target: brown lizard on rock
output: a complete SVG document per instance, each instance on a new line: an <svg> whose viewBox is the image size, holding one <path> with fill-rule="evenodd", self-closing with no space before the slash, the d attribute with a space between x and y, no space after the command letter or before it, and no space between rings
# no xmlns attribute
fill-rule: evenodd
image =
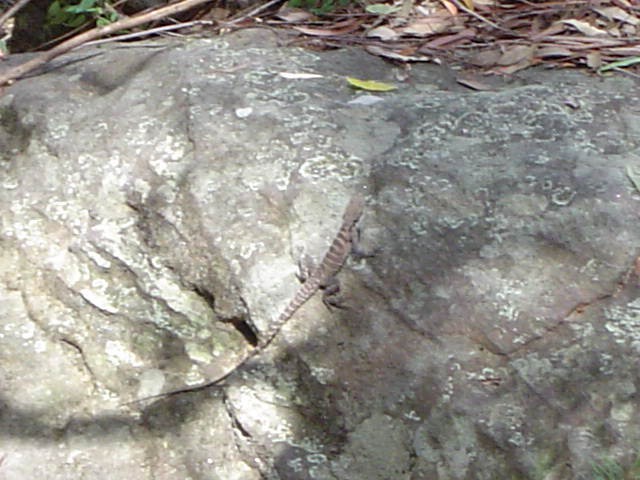
<svg viewBox="0 0 640 480"><path fill-rule="evenodd" d="M221 384L228 378L269 346L285 324L302 305L308 300L320 289L330 286L338 273L353 250L358 239L357 223L362 215L364 207L364 196L356 195L349 202L344 212L341 226L331 245L320 264L312 270L307 278L284 310L260 338L256 347L233 368L228 372L203 384L186 387L146 397L129 402L127 404L198 390Z"/></svg>

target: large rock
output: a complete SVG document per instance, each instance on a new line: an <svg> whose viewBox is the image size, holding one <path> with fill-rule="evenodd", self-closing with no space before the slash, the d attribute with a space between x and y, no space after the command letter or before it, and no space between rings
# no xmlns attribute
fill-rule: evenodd
<svg viewBox="0 0 640 480"><path fill-rule="evenodd" d="M394 68L359 51L316 52L279 47L272 33L257 30L219 39L160 44L155 48L112 45L58 59L45 74L19 81L0 100L0 296L1 474L10 479L261 479L584 479L619 468L631 473L640 443L638 372L640 337L638 194L625 171L639 166L640 119L637 88L630 78L594 79L578 73L533 71L491 92L467 92L437 66L413 66L410 81L372 103L346 86L344 75L393 82ZM349 263L341 274L344 309L328 311L315 296L296 313L267 351L233 373L225 384L160 399L128 403L150 395L204 383L235 368L297 290L296 265L303 252L320 259L338 228L345 203L357 191L367 195L361 243L377 255ZM290 79L284 73L321 73L322 78Z"/></svg>

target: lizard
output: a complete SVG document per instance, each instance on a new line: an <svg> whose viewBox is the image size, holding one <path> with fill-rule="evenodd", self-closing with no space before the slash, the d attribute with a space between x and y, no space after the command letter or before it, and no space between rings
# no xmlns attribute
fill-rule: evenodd
<svg viewBox="0 0 640 480"><path fill-rule="evenodd" d="M357 224L363 213L365 202L363 195L357 194L351 198L344 212L341 225L330 246L319 265L311 271L308 277L299 288L284 310L259 338L256 346L228 372L214 379L202 384L182 388L141 398L124 404L138 403L147 400L175 395L181 393L199 390L221 384L250 361L264 351L272 342L286 323L317 291L330 285L352 252L358 239Z"/></svg>

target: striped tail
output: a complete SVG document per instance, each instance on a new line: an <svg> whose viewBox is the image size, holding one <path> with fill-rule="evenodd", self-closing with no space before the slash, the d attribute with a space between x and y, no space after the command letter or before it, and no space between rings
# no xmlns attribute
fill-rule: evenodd
<svg viewBox="0 0 640 480"><path fill-rule="evenodd" d="M261 343L262 347L269 344L277 334L284 324L319 288L322 281L321 274L316 274L308 278L306 282L299 288L294 297L289 303L283 312L279 316L266 332ZM321 273L321 269L316 272Z"/></svg>

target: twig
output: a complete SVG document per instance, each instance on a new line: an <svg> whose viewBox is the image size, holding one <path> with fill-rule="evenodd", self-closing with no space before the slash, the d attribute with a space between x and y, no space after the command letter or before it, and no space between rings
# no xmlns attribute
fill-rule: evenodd
<svg viewBox="0 0 640 480"><path fill-rule="evenodd" d="M13 5L3 14L0 17L0 27L19 10L32 0L19 0Z"/></svg>
<svg viewBox="0 0 640 480"><path fill-rule="evenodd" d="M4 74L0 75L0 86L8 84L36 68L65 53L87 42L95 40L118 31L133 28L192 8L208 2L212 0L182 0L180 2L156 9L144 14L141 14L126 18L105 26L97 27L76 36L58 45L29 61L8 70Z"/></svg>
<svg viewBox="0 0 640 480"><path fill-rule="evenodd" d="M261 12L274 5L282 2L285 0L270 0L264 4L240 16L233 19L228 22L222 22L222 27L225 27L234 25Z"/></svg>
<svg viewBox="0 0 640 480"><path fill-rule="evenodd" d="M517 37L523 37L523 35L517 33L509 29L505 28L501 26L481 15L461 4L459 0L450 0L455 4L457 8L485 23L496 29Z"/></svg>
<svg viewBox="0 0 640 480"><path fill-rule="evenodd" d="M137 32L115 36L104 39L87 42L75 48L77 49L92 46L100 45L102 44L143 37L148 35L180 29L198 25L212 25L214 22L207 20L196 20L193 21L157 27L139 32Z"/></svg>

